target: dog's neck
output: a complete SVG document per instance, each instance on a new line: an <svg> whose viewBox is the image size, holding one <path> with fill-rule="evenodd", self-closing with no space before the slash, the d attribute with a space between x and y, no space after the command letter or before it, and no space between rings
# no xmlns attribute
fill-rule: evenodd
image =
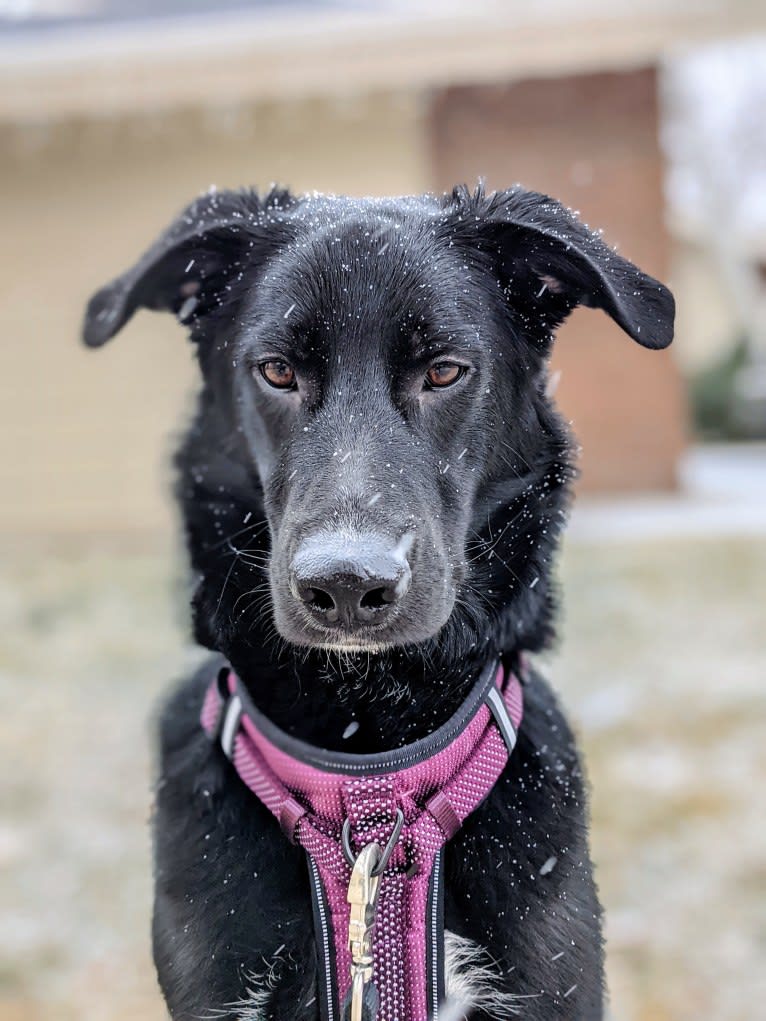
<svg viewBox="0 0 766 1021"><path fill-rule="evenodd" d="M278 661L252 655L254 651L232 648L228 656L259 709L275 724L295 736L328 749L370 753L397 748L432 733L458 710L488 659L497 657L497 652L487 645L472 657L450 664L437 654L395 651L376 654L341 655L334 652L287 650Z"/></svg>

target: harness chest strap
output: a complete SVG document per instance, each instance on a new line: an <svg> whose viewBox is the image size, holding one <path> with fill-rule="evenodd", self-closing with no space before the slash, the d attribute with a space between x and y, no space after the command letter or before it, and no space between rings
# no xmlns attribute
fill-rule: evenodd
<svg viewBox="0 0 766 1021"><path fill-rule="evenodd" d="M258 711L233 671L224 667L206 692L201 723L211 738L219 742L243 781L275 816L289 839L305 848L311 880L319 966L319 998L323 1021L341 1021L350 993L352 959L348 939L351 911L349 887L353 861L372 843L386 848L396 826L399 831L376 887L375 927L371 934L378 1021L426 1021L437 1018L443 995L442 859L444 846L493 788L513 749L523 710L522 687L516 675L490 663L457 713L429 737L386 754L360 755L326 751L286 735Z"/></svg>

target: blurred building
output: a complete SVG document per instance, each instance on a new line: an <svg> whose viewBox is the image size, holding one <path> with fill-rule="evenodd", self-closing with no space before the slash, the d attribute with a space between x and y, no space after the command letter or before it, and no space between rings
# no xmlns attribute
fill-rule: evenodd
<svg viewBox="0 0 766 1021"><path fill-rule="evenodd" d="M664 115L663 141L668 160L667 189L671 228L677 243L678 263L690 277L705 281L697 299L682 308L681 330L693 334L696 342L681 352L695 381L696 416L701 427L722 435L766 439L766 116L766 34L714 42L673 60L663 77Z"/></svg>
<svg viewBox="0 0 766 1021"><path fill-rule="evenodd" d="M561 198L648 272L667 279L670 258L663 203L663 163L658 142L658 65L670 48L751 26L763 13L747 2L603 2L480 3L272 4L52 0L48 3L0 4L0 13L27 15L3 19L0 37L0 272L3 322L0 442L7 486L0 508L0 529L7 532L155 532L168 526L167 467L172 435L182 426L196 380L191 351L171 318L142 313L130 330L98 354L77 345L82 308L92 291L128 265L187 200L210 186L288 184L293 188L364 194L419 192L485 176L491 188L520 182ZM686 433L685 394L674 354L639 350L604 315L578 310L562 332L554 362L562 377L557 397L585 447L583 484L597 491L671 488Z"/></svg>

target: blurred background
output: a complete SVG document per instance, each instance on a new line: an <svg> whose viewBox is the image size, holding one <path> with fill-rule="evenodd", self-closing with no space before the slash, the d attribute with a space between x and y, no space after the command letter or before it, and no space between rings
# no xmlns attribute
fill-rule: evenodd
<svg viewBox="0 0 766 1021"><path fill-rule="evenodd" d="M604 315L579 310L561 332L555 357L559 401L584 447L578 500L561 563L565 602L561 645L545 664L582 736L593 786L594 852L606 912L611 1015L622 1021L753 1021L766 1003L766 826L762 794L766 769L766 7L746 0L613 0L309 2L218 0L0 0L0 459L0 737L0 1021L148 1021L165 1017L150 961L150 724L159 696L198 654L188 643L182 555L169 496L169 453L190 409L197 378L189 347L172 318L141 313L125 334L98 354L77 345L82 307L92 291L128 265L188 199L212 186L282 185L362 195L442 190L483 175L491 188L519 182L560 198L634 261L675 288L679 311L676 345L654 354L632 345Z"/></svg>

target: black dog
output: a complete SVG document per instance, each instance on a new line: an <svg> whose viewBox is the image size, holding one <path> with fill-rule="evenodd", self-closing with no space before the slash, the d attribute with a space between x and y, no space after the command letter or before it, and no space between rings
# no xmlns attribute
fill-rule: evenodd
<svg viewBox="0 0 766 1021"><path fill-rule="evenodd" d="M397 747L431 732L454 712L491 656L516 665L520 652L542 650L551 641L555 596L550 565L565 518L573 470L571 438L545 391L552 334L575 305L603 308L637 343L659 349L672 341L673 296L614 252L554 200L518 188L491 196L457 187L451 195L385 200L293 196L285 191L210 194L192 204L132 269L93 297L86 316L85 341L95 347L109 340L139 307L171 311L190 328L204 379L196 416L178 455L178 491L196 583L193 604L196 640L229 660L260 710L285 730L325 748L368 753ZM218 660L181 686L163 713L155 830L156 884L154 950L160 981L173 1018L317 1019L316 962L305 859L199 728L200 703ZM546 682L533 673L525 688L525 713L516 750L495 789L446 849L446 911L451 986L473 998L478 1018L518 1014L531 1020L602 1018L603 980L600 912L589 859L584 783L573 736Z"/></svg>

